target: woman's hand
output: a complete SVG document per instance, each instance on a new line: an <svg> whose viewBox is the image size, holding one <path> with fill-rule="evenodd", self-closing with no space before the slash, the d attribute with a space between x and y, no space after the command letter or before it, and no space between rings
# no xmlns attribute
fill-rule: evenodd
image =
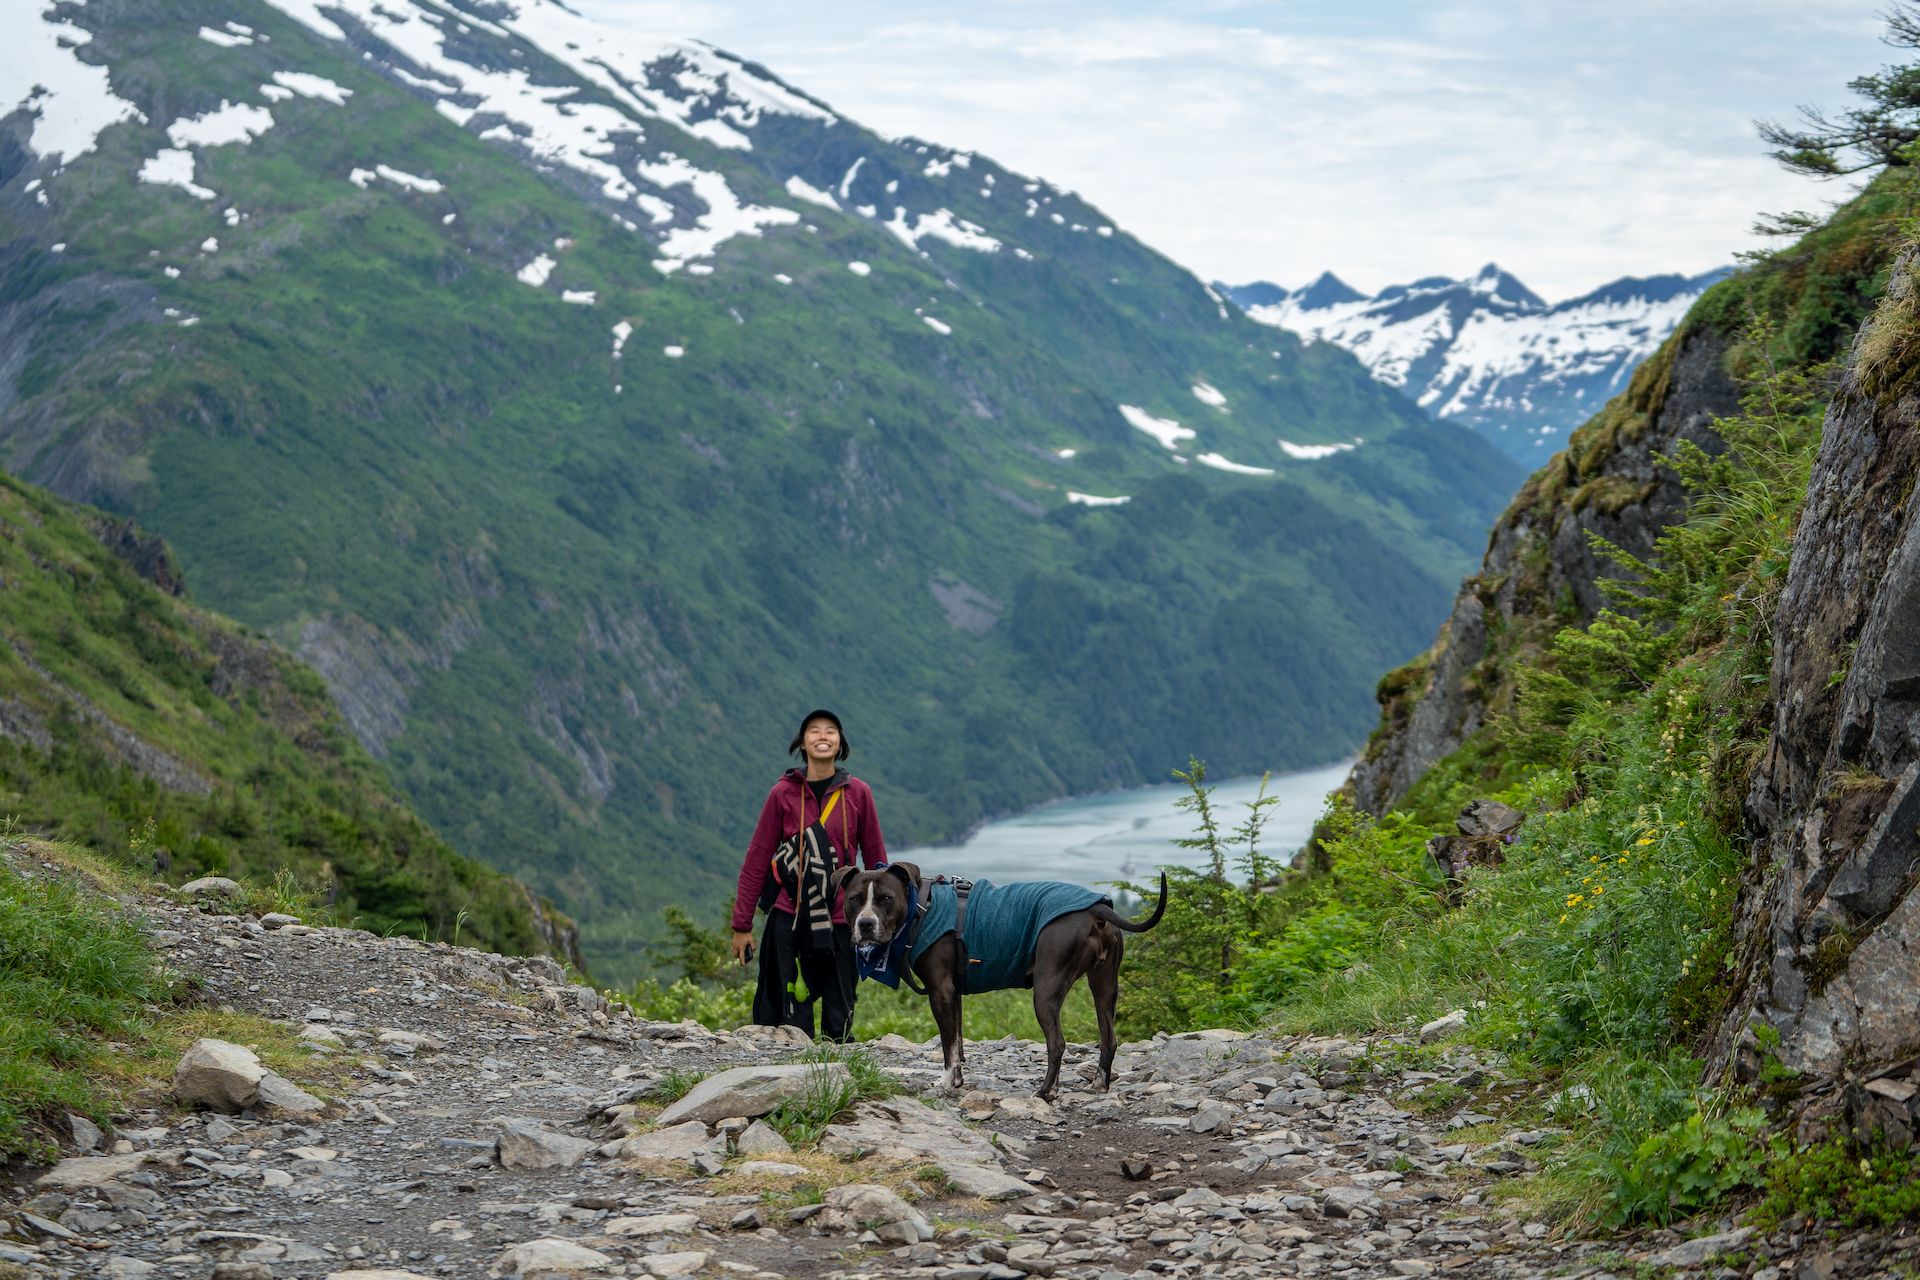
<svg viewBox="0 0 1920 1280"><path fill-rule="evenodd" d="M738 964L744 966L749 962L752 951L752 935L750 931L736 931L732 933L731 946L732 953Z"/></svg>

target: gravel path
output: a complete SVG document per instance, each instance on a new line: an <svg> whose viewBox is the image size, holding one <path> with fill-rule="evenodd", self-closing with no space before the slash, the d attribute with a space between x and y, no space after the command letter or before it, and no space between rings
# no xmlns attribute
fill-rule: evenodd
<svg viewBox="0 0 1920 1280"><path fill-rule="evenodd" d="M1462 1048L1417 1055L1392 1042L1265 1038L1211 1031L1124 1046L1111 1094L1075 1092L1092 1072L1089 1046L1072 1046L1055 1106L1030 1097L1044 1066L1040 1045L1014 1041L969 1044L969 1091L955 1098L938 1089L938 1048L887 1037L872 1050L904 1088L899 1098L863 1103L813 1151L794 1156L726 1099L709 1119L657 1125L647 1096L660 1077L790 1061L800 1047L763 1028L729 1035L629 1018L550 963L160 903L147 908L155 941L177 969L200 976L214 1002L286 1022L326 1049L335 1077L305 1082L332 1101L314 1116L181 1111L169 1095L123 1120L96 1150L0 1197L0 1276L295 1280L569 1274L620 1276L924 1276L955 1280L1145 1276L1581 1276L1671 1274L1789 1280L1890 1273L1908 1238L1717 1235L1729 1222L1628 1240L1571 1243L1493 1205L1493 1184L1534 1168L1528 1151L1548 1134L1513 1131L1470 1107L1428 1118L1409 1108L1429 1088L1468 1100L1500 1094L1499 1064Z"/></svg>

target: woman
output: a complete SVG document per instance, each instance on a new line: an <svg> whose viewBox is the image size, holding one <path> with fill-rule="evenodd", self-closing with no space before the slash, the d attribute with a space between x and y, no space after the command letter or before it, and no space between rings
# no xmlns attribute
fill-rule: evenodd
<svg viewBox="0 0 1920 1280"><path fill-rule="evenodd" d="M795 1026L814 1035L813 1001L822 1001L821 1035L840 1043L851 1039L856 971L850 933L839 894L831 888L831 873L856 862L870 870L887 865L884 841L870 788L839 765L851 752L838 716L822 708L807 714L787 750L802 757L805 765L788 769L769 791L741 867L732 917L732 953L743 966L752 957L752 921L756 904L770 908L761 943L759 976L753 1006L755 1024ZM796 912L807 909L806 893L796 904L792 885L769 883L776 847L813 826L830 861L825 896L831 918L796 922Z"/></svg>

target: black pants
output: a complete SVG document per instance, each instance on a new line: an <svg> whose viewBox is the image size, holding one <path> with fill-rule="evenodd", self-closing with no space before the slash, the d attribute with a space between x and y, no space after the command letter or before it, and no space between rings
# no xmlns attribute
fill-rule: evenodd
<svg viewBox="0 0 1920 1280"><path fill-rule="evenodd" d="M821 1004L820 1037L837 1042L851 1041L857 974L849 926L833 925L831 950L815 947L795 951L794 917L790 912L770 911L761 938L758 981L753 1003L753 1022L763 1025L792 1025L815 1037L814 1003ZM803 979L810 998L801 1002L788 992L788 983L796 972Z"/></svg>

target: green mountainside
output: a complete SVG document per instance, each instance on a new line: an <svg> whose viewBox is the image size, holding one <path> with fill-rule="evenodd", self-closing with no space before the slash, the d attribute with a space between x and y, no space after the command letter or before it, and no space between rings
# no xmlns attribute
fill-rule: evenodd
<svg viewBox="0 0 1920 1280"><path fill-rule="evenodd" d="M1155 780L1197 751L1222 774L1335 759L1365 735L1373 676L1422 647L1519 473L1470 433L1430 422L1340 350L1257 326L1072 194L930 143L882 139L753 67L704 46L609 34L549 2L96 2L44 10L43 87L1 85L0 231L0 463L64 495L132 516L169 539L202 600L284 641L320 671L354 731L453 845L531 883L577 917L596 973L630 976L666 901L711 906L723 893L796 714L819 704L841 711L894 843L936 840L1050 796Z"/></svg>
<svg viewBox="0 0 1920 1280"><path fill-rule="evenodd" d="M179 575L164 545L112 517L79 509L7 476L0 476L0 810L13 826L77 841L178 881L205 874L244 876L262 884L290 874L285 893L328 901L337 916L365 928L481 941L509 952L572 954L572 927L509 878L457 855L395 795L383 771L351 736L317 675L263 637L181 600Z"/></svg>

